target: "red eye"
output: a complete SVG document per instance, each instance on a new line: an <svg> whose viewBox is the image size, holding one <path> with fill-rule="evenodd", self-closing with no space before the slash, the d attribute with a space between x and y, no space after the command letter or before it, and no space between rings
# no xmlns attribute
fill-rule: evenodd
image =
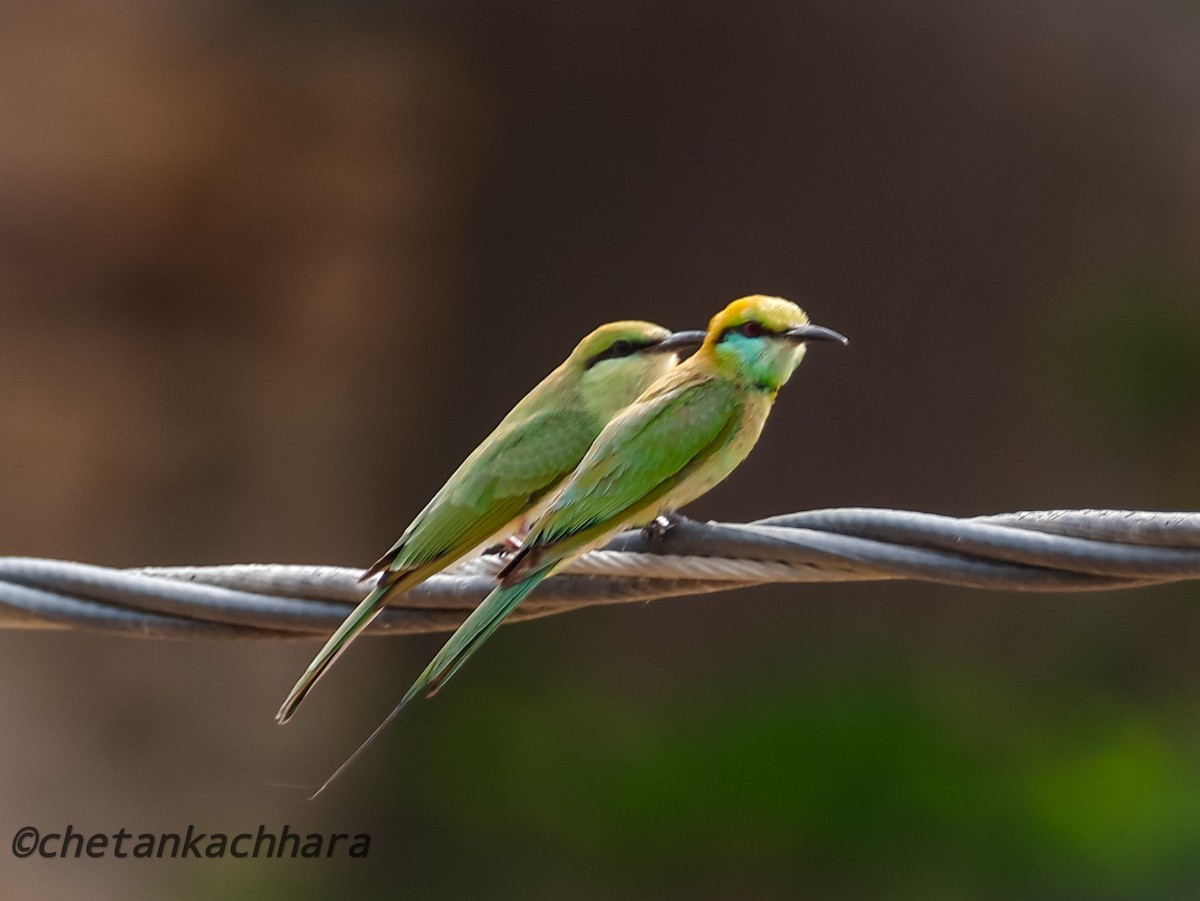
<svg viewBox="0 0 1200 901"><path fill-rule="evenodd" d="M737 330L744 336L750 338L762 337L767 331L762 324L756 321L749 321L741 325Z"/></svg>

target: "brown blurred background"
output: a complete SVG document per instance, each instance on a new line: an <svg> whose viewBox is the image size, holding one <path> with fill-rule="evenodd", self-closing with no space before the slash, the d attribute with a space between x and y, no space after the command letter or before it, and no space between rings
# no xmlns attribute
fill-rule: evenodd
<svg viewBox="0 0 1200 901"><path fill-rule="evenodd" d="M733 521L817 506L872 505L961 514L1062 507L1196 509L1200 495L1200 4L1178 0L971 4L831 2L486 4L66 3L7 6L0 55L0 552L121 565L260 561L368 564L498 418L596 323L630 316L696 328L731 298L756 291L786 295L853 339L849 351L811 353L747 464L689 512ZM1200 893L1200 600L1195 585L1090 596L1023 596L888 584L776 588L591 611L503 630L448 693L399 722L337 788L312 805L303 799L393 704L442 638L385 638L358 645L286 729L270 717L316 643L167 643L68 633L0 633L0 839L24 825L100 831L293 829L374 834L367 861L39 861L0 855L0 875L15 897L515 897L1134 898Z"/></svg>

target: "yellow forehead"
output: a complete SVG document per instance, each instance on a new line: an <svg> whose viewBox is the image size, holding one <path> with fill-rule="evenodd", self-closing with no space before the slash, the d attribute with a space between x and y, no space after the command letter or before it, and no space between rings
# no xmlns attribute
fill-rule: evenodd
<svg viewBox="0 0 1200 901"><path fill-rule="evenodd" d="M712 319L709 328L709 334L717 334L731 327L735 327L751 321L760 323L768 329L777 332L808 324L808 316L796 305L781 298L762 295L752 295L734 301Z"/></svg>
<svg viewBox="0 0 1200 901"><path fill-rule="evenodd" d="M576 354L588 357L605 350L618 341L626 341L638 344L642 344L660 341L671 333L665 328L651 322L632 320L610 322L597 328L583 338L576 349Z"/></svg>

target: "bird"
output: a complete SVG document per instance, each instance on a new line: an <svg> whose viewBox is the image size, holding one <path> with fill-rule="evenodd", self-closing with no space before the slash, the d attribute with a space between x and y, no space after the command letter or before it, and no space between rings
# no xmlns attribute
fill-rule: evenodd
<svg viewBox="0 0 1200 901"><path fill-rule="evenodd" d="M811 323L802 308L782 298L754 294L732 302L711 319L702 347L692 356L665 374L606 425L550 504L532 524L527 537L498 573L498 584L447 641L388 716L317 792L321 793L414 698L435 695L526 596L553 573L630 526L645 526L649 535L664 536L677 519L677 511L721 482L744 460L757 441L777 395L805 356L808 341L849 342L838 332Z"/></svg>
<svg viewBox="0 0 1200 901"><path fill-rule="evenodd" d="M471 552L523 531L523 527L553 496L555 489L573 470L607 422L678 362L680 355L696 350L705 338L705 331L670 331L657 324L633 319L603 324L584 337L565 360L523 398L476 449L466 458L387 552L365 571L362 581L378 575L376 585L339 626L300 677L275 716L280 724L289 720L313 685L393 598L409 590Z"/></svg>

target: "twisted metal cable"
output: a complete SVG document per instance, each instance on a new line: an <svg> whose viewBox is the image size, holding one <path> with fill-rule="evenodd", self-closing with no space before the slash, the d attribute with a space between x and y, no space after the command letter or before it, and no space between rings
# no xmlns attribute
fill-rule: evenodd
<svg viewBox="0 0 1200 901"><path fill-rule="evenodd" d="M1128 588L1200 578L1200 513L1160 513L1102 510L1039 511L964 518L885 509L849 508L787 514L744 524L681 522L659 541L635 531L624 533L543 584L513 615L513 620L544 616L595 604L641 601L774 582L834 582L908 579L974 588L1059 592ZM142 637L229 638L318 638L330 633L365 593L360 570L336 566L255 564L199 567L152 567L119 570L73 562L0 556L0 628L82 628ZM455 566L393 602L372 625L371 634L447 631L456 627L491 588L502 558L487 555Z"/></svg>

